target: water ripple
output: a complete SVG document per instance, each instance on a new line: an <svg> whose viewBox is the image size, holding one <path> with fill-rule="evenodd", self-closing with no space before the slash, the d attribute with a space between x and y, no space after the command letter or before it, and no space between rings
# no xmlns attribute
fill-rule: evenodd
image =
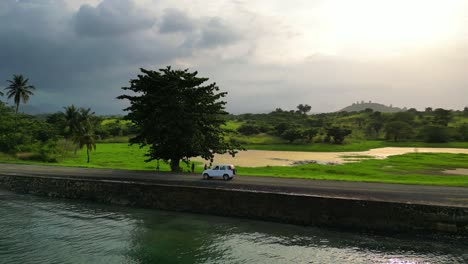
<svg viewBox="0 0 468 264"><path fill-rule="evenodd" d="M12 194L0 190L0 264L71 263L269 263L424 263L468 263L468 241L464 238L407 237L381 236L351 233L246 220L117 207L63 200L56 200Z"/></svg>

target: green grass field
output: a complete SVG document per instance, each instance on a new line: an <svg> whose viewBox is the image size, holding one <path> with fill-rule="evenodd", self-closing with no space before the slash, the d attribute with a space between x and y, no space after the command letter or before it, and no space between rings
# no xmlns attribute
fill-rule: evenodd
<svg viewBox="0 0 468 264"><path fill-rule="evenodd" d="M248 175L331 180L396 183L454 186L468 187L468 176L444 175L440 172L446 169L463 168L468 168L468 155L462 154L420 153L414 153L396 156L382 160L372 159L341 165L326 165L312 164L296 166L286 166L278 167L272 166L251 168L245 167L238 167L239 175ZM49 163L26 161L4 154L0 154L0 162L7 163L36 164L61 166L122 169L133 170L156 170L156 160L145 164L145 149L141 149L137 146L129 146L123 143L114 143L112 144L98 144L96 151L91 152L91 162L86 164L86 153L83 149L75 155L71 154L67 157L63 158L57 163ZM160 162L160 171L169 171L169 166L163 162ZM197 163L196 172L200 174L203 168ZM185 164L181 164L185 171L190 170Z"/></svg>

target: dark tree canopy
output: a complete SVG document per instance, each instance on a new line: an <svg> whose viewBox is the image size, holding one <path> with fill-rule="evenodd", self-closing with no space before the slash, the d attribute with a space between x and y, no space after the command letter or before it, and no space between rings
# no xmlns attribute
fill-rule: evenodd
<svg viewBox="0 0 468 264"><path fill-rule="evenodd" d="M386 137L387 139L392 140L396 142L402 139L407 139L412 137L413 131L411 127L408 123L401 121L391 121L385 125Z"/></svg>
<svg viewBox="0 0 468 264"><path fill-rule="evenodd" d="M304 104L299 104L297 107L298 111L303 114L305 115L306 114L311 110L311 106L307 105L308 104L302 105Z"/></svg>
<svg viewBox="0 0 468 264"><path fill-rule="evenodd" d="M126 99L130 101L130 106L123 110L128 111L126 118L134 123L137 129L136 136L130 139L130 144L138 144L142 147L148 145L147 161L156 160L170 161L171 171L180 171L179 160L188 162L191 157L200 156L207 160L212 160L215 153L223 154L227 152L233 156L241 146L224 140L225 132L221 127L225 122L226 111L225 106L226 102L221 100L228 93L220 92L216 83L204 84L209 79L197 77L197 72L191 72L187 70L174 70L168 67L157 71L141 69L142 73L135 79L130 80L130 87L121 88L132 93L119 96L118 99Z"/></svg>
<svg viewBox="0 0 468 264"><path fill-rule="evenodd" d="M434 124L444 126L448 126L448 124L451 120L452 118L452 114L450 110L446 110L441 108L438 108L434 110Z"/></svg>
<svg viewBox="0 0 468 264"><path fill-rule="evenodd" d="M287 129L282 135L282 139L283 138L289 141L289 143L291 143L295 140L300 139L303 137L303 133L300 129L294 128L289 128L291 129Z"/></svg>
<svg viewBox="0 0 468 264"><path fill-rule="evenodd" d="M326 129L328 138L333 139L333 142L336 144L342 144L346 136L350 135L352 132L352 130L335 126L331 127Z"/></svg>

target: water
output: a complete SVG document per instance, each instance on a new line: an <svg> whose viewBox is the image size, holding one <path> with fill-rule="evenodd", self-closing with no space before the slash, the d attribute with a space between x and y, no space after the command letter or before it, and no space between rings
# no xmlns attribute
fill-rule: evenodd
<svg viewBox="0 0 468 264"><path fill-rule="evenodd" d="M0 190L0 263L16 263L20 264L39 263L269 263L445 263L468 263L468 238L435 236L404 237L363 234L239 219L218 217L111 206L75 201L45 198L9 193Z"/></svg>

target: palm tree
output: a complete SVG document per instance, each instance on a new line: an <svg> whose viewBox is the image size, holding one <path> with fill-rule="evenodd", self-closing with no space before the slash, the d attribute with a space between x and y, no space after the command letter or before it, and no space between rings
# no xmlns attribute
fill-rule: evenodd
<svg viewBox="0 0 468 264"><path fill-rule="evenodd" d="M93 149L96 150L96 140L94 132L95 125L92 121L95 113L91 112L91 108L77 108L73 105L66 107L64 107L65 111L64 113L66 121L67 133L67 137L70 137L76 145L75 152L75 156L78 149L81 149L86 146L87 152L87 162L90 163L90 153Z"/></svg>
<svg viewBox="0 0 468 264"><path fill-rule="evenodd" d="M14 98L13 99L16 106L16 113L18 113L19 106L21 102L26 103L29 101L30 96L34 94L31 90L35 90L34 86L28 84L29 79L25 79L22 75L13 75L13 80L6 80L11 84L7 87L6 87L8 99Z"/></svg>
<svg viewBox="0 0 468 264"><path fill-rule="evenodd" d="M17 120L17 116L19 108L21 101L26 104L29 100L30 96L34 94L31 90L35 90L34 86L28 84L29 79L25 79L22 75L13 75L13 80L7 80L7 82L11 84L7 87L6 87L8 99L14 98L13 99L16 106L15 117L15 126L16 128Z"/></svg>
<svg viewBox="0 0 468 264"><path fill-rule="evenodd" d="M86 146L87 152L87 163L91 162L90 161L90 153L93 149L96 150L96 143L95 136L93 132L90 128L91 127L83 127L80 130L79 134L75 136L75 141L80 149L81 149Z"/></svg>
<svg viewBox="0 0 468 264"><path fill-rule="evenodd" d="M65 137L65 151L69 150L68 149L68 139L72 138L76 137L75 136L78 132L80 128L80 114L77 108L73 105L70 106L64 107L65 112L64 110L65 124L66 124L64 133ZM77 148L75 147L75 153L76 155L76 150Z"/></svg>
<svg viewBox="0 0 468 264"><path fill-rule="evenodd" d="M65 109L64 114L66 122L66 133L67 137L70 137L77 133L80 127L80 113L77 108L73 105L69 106L63 108Z"/></svg>

